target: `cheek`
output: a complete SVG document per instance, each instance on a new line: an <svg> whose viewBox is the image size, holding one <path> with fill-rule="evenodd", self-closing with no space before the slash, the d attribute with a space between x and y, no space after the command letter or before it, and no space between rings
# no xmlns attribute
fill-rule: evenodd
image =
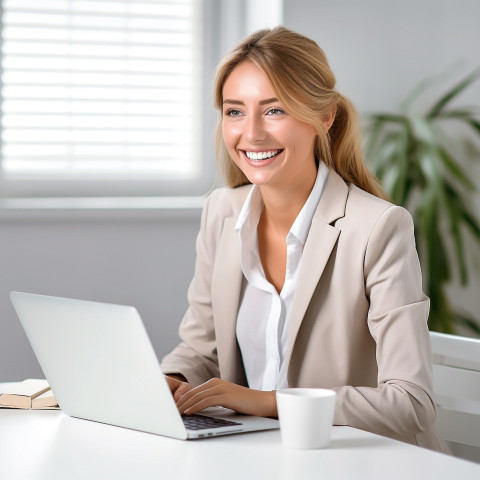
<svg viewBox="0 0 480 480"><path fill-rule="evenodd" d="M289 133L289 140L290 144L295 146L295 150L306 154L310 152L313 148L314 143L315 139L315 131L312 129L301 128L296 130L292 129Z"/></svg>
<svg viewBox="0 0 480 480"><path fill-rule="evenodd" d="M231 138L231 129L228 124L227 125L224 121L222 124L222 134L224 141L227 145L227 147L229 143Z"/></svg>
<svg viewBox="0 0 480 480"><path fill-rule="evenodd" d="M296 122L286 121L275 123L269 126L269 133L273 139L275 138L284 144L290 146L301 143L308 142L314 129L305 128L305 125Z"/></svg>
<svg viewBox="0 0 480 480"><path fill-rule="evenodd" d="M233 125L229 125L227 122L222 125L222 133L225 144L229 150L235 149L235 148L238 143L238 139L240 134L237 127Z"/></svg>

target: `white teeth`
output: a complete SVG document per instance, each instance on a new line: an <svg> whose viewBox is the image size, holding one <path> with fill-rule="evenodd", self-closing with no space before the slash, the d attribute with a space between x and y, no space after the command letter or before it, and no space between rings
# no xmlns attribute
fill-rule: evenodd
<svg viewBox="0 0 480 480"><path fill-rule="evenodd" d="M274 151L257 152L253 152L245 151L246 156L250 159L253 160L262 160L270 158L276 155L281 151L279 150L272 150Z"/></svg>

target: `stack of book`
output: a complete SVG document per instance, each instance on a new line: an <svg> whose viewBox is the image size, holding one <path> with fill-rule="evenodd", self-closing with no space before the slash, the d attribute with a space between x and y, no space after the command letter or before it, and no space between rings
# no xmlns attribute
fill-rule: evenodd
<svg viewBox="0 0 480 480"><path fill-rule="evenodd" d="M0 394L0 408L38 409L58 409L59 407L46 380L40 379L28 379L11 385Z"/></svg>

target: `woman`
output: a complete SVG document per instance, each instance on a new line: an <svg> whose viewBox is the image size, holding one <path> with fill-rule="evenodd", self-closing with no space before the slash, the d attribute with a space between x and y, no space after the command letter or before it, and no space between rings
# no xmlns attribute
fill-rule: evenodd
<svg viewBox="0 0 480 480"><path fill-rule="evenodd" d="M312 40L281 27L256 32L241 43L219 67L216 79L216 105L222 114L218 132L218 149L228 188L218 189L210 196L202 215L195 274L189 290L189 308L180 327L181 344L161 362L181 414L192 414L206 407L221 405L243 413L276 417L275 389L289 387L326 387L338 392L334 424L348 425L442 451L448 450L432 428L436 410L432 399L431 356L427 323L429 300L423 293L411 217L405 210L386 201L384 192L362 162L359 130L354 109L347 99L334 90L335 79L322 50Z"/></svg>

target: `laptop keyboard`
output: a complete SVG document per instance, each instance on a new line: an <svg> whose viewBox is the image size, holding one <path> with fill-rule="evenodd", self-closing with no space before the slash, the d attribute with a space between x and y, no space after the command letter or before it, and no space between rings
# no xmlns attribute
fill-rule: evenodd
<svg viewBox="0 0 480 480"><path fill-rule="evenodd" d="M193 414L195 415L183 416L182 419L186 428L192 430L197 430L213 428L218 428L237 425L241 425L241 423L226 420L218 418L203 416L204 415Z"/></svg>

